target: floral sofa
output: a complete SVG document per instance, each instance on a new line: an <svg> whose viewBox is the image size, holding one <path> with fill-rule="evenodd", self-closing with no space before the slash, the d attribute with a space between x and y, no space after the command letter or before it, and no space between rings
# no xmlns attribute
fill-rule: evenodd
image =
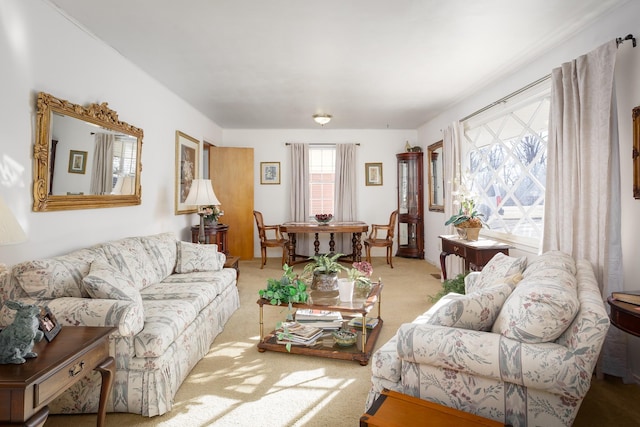
<svg viewBox="0 0 640 427"><path fill-rule="evenodd" d="M587 260L575 261L569 256L556 250L538 256L527 263L525 258L515 258L500 254L493 258L481 272L470 273L465 282L465 295L449 293L411 323L401 325L395 336L374 353L372 360L372 385L366 404L367 409L384 388L418 397L515 426L571 426L589 388L593 372L610 322L591 265Z"/></svg>
<svg viewBox="0 0 640 427"><path fill-rule="evenodd" d="M179 241L171 232L151 236L123 238L49 259L29 261L15 265L0 278L0 305L9 299L47 305L61 325L114 326L118 329L110 336L110 354L115 358L116 371L107 410L113 412L127 412L151 416L160 415L171 410L174 397L182 382L194 366L208 351L215 337L219 334L230 317L239 307L239 296L236 284L236 269L223 267L226 255L217 251L217 245L200 245ZM97 412L101 377L94 371L49 405L52 413ZM0 310L0 325L11 324L13 312L3 306Z"/></svg>

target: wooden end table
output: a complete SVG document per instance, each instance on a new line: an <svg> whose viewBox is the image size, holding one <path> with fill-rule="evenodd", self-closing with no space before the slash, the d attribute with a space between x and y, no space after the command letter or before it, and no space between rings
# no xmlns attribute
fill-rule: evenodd
<svg viewBox="0 0 640 427"><path fill-rule="evenodd" d="M44 339L35 345L33 351L39 355L35 358L29 359L23 364L0 364L0 425L12 424L30 426L38 426L43 425L49 414L48 404L92 370L99 371L102 377L99 406L97 417L97 426L101 427L105 424L106 402L111 390L115 369L114 357L109 356L109 335L118 329L113 327L84 327L64 326L52 342L48 342Z"/></svg>
<svg viewBox="0 0 640 427"><path fill-rule="evenodd" d="M320 305L296 303L291 304L294 308L315 309L342 312L345 322L356 316L361 316L365 319L371 310L376 306L378 322L376 326L371 329L366 328L366 322L362 321L362 329L358 331L357 343L349 347L339 347L334 343L330 333L320 339L312 346L291 346L290 350L286 350L286 345L277 343L277 338L275 330L265 336L263 310L263 306L282 307L287 307L289 304L271 305L268 300L260 298L257 302L260 308L260 340L257 346L260 353L267 350L287 353L308 355L334 359L357 361L363 366L367 365L381 330L383 323L380 313L382 282L372 284L372 288L367 298L359 300L355 299L351 302L340 302L335 305Z"/></svg>
<svg viewBox="0 0 640 427"><path fill-rule="evenodd" d="M229 250L228 245L228 234L229 226L221 223L214 225L205 225L205 244L217 244L219 251L228 255ZM198 243L200 225L196 225L191 227L192 239L192 243Z"/></svg>
<svg viewBox="0 0 640 427"><path fill-rule="evenodd" d="M640 336L640 306L624 302L614 299L610 296L606 299L610 307L610 319L612 324L618 328L635 336Z"/></svg>
<svg viewBox="0 0 640 427"><path fill-rule="evenodd" d="M461 427L482 426L493 427L504 426L503 423L441 405L422 399L389 390L384 390L368 410L360 419L360 427L368 427L426 425L433 427L448 427L452 426Z"/></svg>
<svg viewBox="0 0 640 427"><path fill-rule="evenodd" d="M232 256L228 255L225 262L223 267L226 268L234 268L237 272L237 279L239 279L240 273L239 267L239 263L240 257L236 256Z"/></svg>
<svg viewBox="0 0 640 427"><path fill-rule="evenodd" d="M467 241L455 235L442 235L438 237L442 240L442 251L440 255L440 260L443 280L447 280L446 263L445 264L446 257L453 254L462 257L465 263L465 271L473 270L474 271L480 271L489 261L494 256L498 253L503 253L509 256L509 249L511 246L491 240L482 238L476 241Z"/></svg>

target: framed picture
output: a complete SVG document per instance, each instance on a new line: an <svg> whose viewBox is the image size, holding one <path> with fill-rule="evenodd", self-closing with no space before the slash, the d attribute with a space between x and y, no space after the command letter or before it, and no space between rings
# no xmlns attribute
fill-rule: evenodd
<svg viewBox="0 0 640 427"><path fill-rule="evenodd" d="M379 186L383 185L383 180L382 163L365 163L365 182L366 186Z"/></svg>
<svg viewBox="0 0 640 427"><path fill-rule="evenodd" d="M58 323L54 315L50 310L48 306L41 307L40 313L38 317L39 325L39 329L43 331L45 337L48 342L51 342L60 331L61 329L61 324Z"/></svg>
<svg viewBox="0 0 640 427"><path fill-rule="evenodd" d="M280 162L260 162L261 176L261 184L280 184Z"/></svg>
<svg viewBox="0 0 640 427"><path fill-rule="evenodd" d="M197 212L197 206L190 206L184 204L190 189L192 181L198 177L199 157L199 141L179 131L176 131L176 155L175 188L175 215L182 214Z"/></svg>
<svg viewBox="0 0 640 427"><path fill-rule="evenodd" d="M70 150L68 170L69 173L85 174L86 168L87 155L87 151Z"/></svg>

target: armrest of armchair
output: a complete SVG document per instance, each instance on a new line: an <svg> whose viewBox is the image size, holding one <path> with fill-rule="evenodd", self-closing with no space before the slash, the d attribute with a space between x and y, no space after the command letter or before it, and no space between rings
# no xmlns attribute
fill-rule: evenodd
<svg viewBox="0 0 640 427"><path fill-rule="evenodd" d="M282 234L280 230L280 225L264 225L263 230L264 228L265 234L265 236L268 240L267 232L269 231L273 231L277 240L281 240L282 238Z"/></svg>
<svg viewBox="0 0 640 427"><path fill-rule="evenodd" d="M397 351L400 359L413 363L430 365L438 368L463 372L469 375L485 377L497 381L503 381L566 396L583 397L589 389L592 374L579 355L560 345L552 342L535 344L524 343L504 337L500 334L424 324L402 324L398 331Z"/></svg>
<svg viewBox="0 0 640 427"><path fill-rule="evenodd" d="M129 301L109 299L99 299L68 297L63 297L50 300L46 303L62 325L79 326L113 326L118 328L118 333L122 336L134 336L143 329L144 324L143 305Z"/></svg>
<svg viewBox="0 0 640 427"><path fill-rule="evenodd" d="M380 231L385 231L387 232L387 236L389 235L389 231L392 231L390 226L387 224L371 224L371 231L369 237L369 238L374 239L378 238L377 237L377 233Z"/></svg>

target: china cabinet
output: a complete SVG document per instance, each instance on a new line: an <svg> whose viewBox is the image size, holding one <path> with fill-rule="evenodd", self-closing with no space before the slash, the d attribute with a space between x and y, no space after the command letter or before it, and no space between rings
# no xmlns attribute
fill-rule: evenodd
<svg viewBox="0 0 640 427"><path fill-rule="evenodd" d="M398 248L396 256L414 258L424 258L424 199L423 152L406 152L397 154L398 194Z"/></svg>

